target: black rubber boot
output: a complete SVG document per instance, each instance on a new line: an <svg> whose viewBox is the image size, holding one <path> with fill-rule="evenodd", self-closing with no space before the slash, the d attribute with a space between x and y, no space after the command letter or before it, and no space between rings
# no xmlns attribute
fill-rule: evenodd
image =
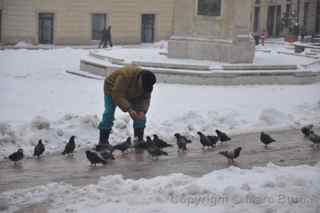
<svg viewBox="0 0 320 213"><path fill-rule="evenodd" d="M109 142L110 130L102 129L101 129L99 133L99 144L102 145L109 144Z"/></svg>
<svg viewBox="0 0 320 213"><path fill-rule="evenodd" d="M113 151L113 147L109 144L109 140L110 130L100 130L99 135L99 142L97 146L96 144L95 150L101 152L99 151L103 151L108 150L112 152Z"/></svg>
<svg viewBox="0 0 320 213"><path fill-rule="evenodd" d="M144 135L144 128L135 128L134 131L134 138L140 140L138 141L143 141Z"/></svg>

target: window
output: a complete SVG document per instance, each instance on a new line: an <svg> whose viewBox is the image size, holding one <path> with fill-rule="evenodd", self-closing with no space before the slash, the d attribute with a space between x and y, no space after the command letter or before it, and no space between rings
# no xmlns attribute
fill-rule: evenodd
<svg viewBox="0 0 320 213"><path fill-rule="evenodd" d="M93 14L92 17L92 40L101 40L102 35L102 31L106 25L106 14Z"/></svg>
<svg viewBox="0 0 320 213"><path fill-rule="evenodd" d="M221 16L221 1L223 0L198 0L198 15L211 16Z"/></svg>

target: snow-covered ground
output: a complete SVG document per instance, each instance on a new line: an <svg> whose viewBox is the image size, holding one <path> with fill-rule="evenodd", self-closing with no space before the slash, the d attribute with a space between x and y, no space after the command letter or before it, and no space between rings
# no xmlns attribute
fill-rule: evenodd
<svg viewBox="0 0 320 213"><path fill-rule="evenodd" d="M96 127L103 111L103 80L89 79L67 74L65 70L78 70L81 57L88 54L88 50L63 48L50 50L6 50L0 51L0 109L0 156L6 156L21 146L27 155L31 155L34 146L40 138L45 140L47 153L60 152L63 145L72 134L78 136L77 142L79 146L91 146L97 142L98 134ZM303 124L314 123L319 123L320 117L320 83L311 85L235 86L201 86L162 84L157 84L154 91L148 119L147 135L156 133L165 138L172 139L174 132L182 132L193 135L199 129L211 134L215 128L221 128L231 133L235 133L279 128L298 127ZM117 143L132 133L131 122L128 115L117 110L115 125L111 140L112 143ZM150 47L139 48L147 55ZM280 48L273 45L263 47L269 49Z"/></svg>
<svg viewBox="0 0 320 213"><path fill-rule="evenodd" d="M177 174L149 179L143 179L135 180L125 179L120 175L102 177L96 185L89 185L82 187L77 187L62 183L52 183L27 189L11 191L0 194L0 199L4 208L8 207L7 212L13 212L21 208L36 204L48 209L50 213L73 212L86 213L90 212L101 213L107 212L126 213L130 212L145 213L155 212L160 213L192 212L207 213L212 212L229 213L320 213L320 164L313 166L304 165L293 167L280 167L270 163L267 167L255 167L250 170L241 169L234 167L213 172L198 178Z"/></svg>

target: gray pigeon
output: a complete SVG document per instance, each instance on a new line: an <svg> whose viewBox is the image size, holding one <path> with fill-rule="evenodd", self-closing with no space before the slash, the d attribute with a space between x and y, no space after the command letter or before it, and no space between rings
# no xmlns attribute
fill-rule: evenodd
<svg viewBox="0 0 320 213"><path fill-rule="evenodd" d="M168 153L164 151L163 151L159 148L155 146L152 147L151 145L149 148L148 146L148 150L147 148L149 154L153 157L152 158L156 157L157 160L159 156L163 155L168 156Z"/></svg>
<svg viewBox="0 0 320 213"><path fill-rule="evenodd" d="M115 159L112 152L109 150L106 150L99 152L100 154L103 158L103 159L108 160L115 160Z"/></svg>
<svg viewBox="0 0 320 213"><path fill-rule="evenodd" d="M17 164L15 163L23 159L24 158L23 149L19 148L18 150L10 155L9 154L9 159L14 162L15 166Z"/></svg>
<svg viewBox="0 0 320 213"><path fill-rule="evenodd" d="M71 136L68 143L67 143L63 152L62 151L62 155L68 154L72 154L74 152L75 146L75 136Z"/></svg>
<svg viewBox="0 0 320 213"><path fill-rule="evenodd" d="M218 153L224 156L228 159L228 161L234 162L234 159L238 158L240 155L240 153L242 149L242 147L239 147L231 151L221 151Z"/></svg>
<svg viewBox="0 0 320 213"><path fill-rule="evenodd" d="M33 156L37 156L37 158L40 158L40 154L41 155L44 153L45 149L45 148L44 144L43 144L41 139L40 139L34 149L34 153Z"/></svg>
<svg viewBox="0 0 320 213"><path fill-rule="evenodd" d="M119 144L113 146L113 150L119 150L123 153L124 152L130 148L132 144L131 143L131 137L128 137L125 142L123 142Z"/></svg>
<svg viewBox="0 0 320 213"><path fill-rule="evenodd" d="M105 165L106 163L107 165L107 161L101 157L101 155L99 153L88 150L86 152L86 156L89 161L90 161L91 165L97 166L95 165L100 163Z"/></svg>
<svg viewBox="0 0 320 213"><path fill-rule="evenodd" d="M320 145L320 136L316 134L313 132L311 132L309 136L309 140L313 143L313 145L318 147L319 149Z"/></svg>

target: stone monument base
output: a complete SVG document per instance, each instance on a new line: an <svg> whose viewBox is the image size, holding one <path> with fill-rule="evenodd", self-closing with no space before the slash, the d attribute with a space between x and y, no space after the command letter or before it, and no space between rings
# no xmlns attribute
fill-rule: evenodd
<svg viewBox="0 0 320 213"><path fill-rule="evenodd" d="M255 45L253 39L246 35L240 35L234 40L228 40L216 39L193 37L188 37L172 36L168 42L168 58L180 58L202 60L207 60L224 62L231 63L252 63L254 58L255 50Z"/></svg>

